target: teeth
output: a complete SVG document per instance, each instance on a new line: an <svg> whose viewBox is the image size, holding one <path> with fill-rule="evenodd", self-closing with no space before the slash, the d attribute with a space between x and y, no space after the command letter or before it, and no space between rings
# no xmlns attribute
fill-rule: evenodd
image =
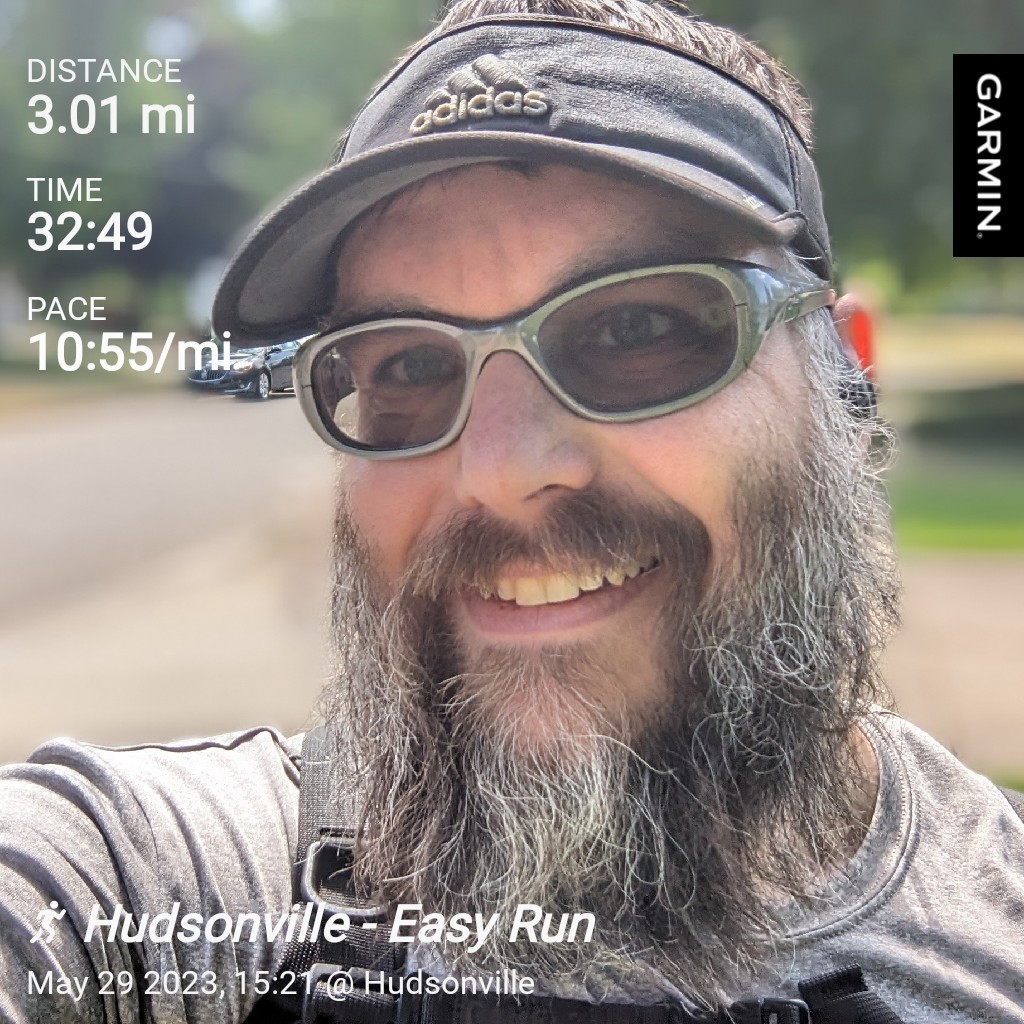
<svg viewBox="0 0 1024 1024"><path fill-rule="evenodd" d="M605 585L620 586L628 579L636 578L641 572L653 567L658 562L655 555L642 562L633 559L620 568L611 569L598 573L584 573L580 574L558 573L529 577L503 577L497 580L495 589L481 587L480 592L486 599L494 595L505 601L513 601L518 605L527 607L564 602L577 598L581 592L595 591Z"/></svg>
<svg viewBox="0 0 1024 1024"><path fill-rule="evenodd" d="M514 599L517 604L523 606L535 606L547 603L546 586L543 578L524 578L515 581L515 595Z"/></svg>
<svg viewBox="0 0 1024 1024"><path fill-rule="evenodd" d="M566 575L547 577L545 584L547 603L556 603L574 599L580 595L580 586Z"/></svg>

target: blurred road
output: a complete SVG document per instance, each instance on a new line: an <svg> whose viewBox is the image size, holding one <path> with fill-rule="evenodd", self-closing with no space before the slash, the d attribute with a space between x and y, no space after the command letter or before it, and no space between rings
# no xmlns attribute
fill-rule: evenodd
<svg viewBox="0 0 1024 1024"><path fill-rule="evenodd" d="M51 404L0 420L0 685L5 702L0 721L0 763L22 757L50 736L68 734L102 743L122 743L231 730L265 722L295 731L306 721L324 676L323 614L326 601L333 465L328 450L310 430L293 396L275 396L262 404L172 391L71 404Z"/></svg>
<svg viewBox="0 0 1024 1024"><path fill-rule="evenodd" d="M0 431L0 479L6 498L0 505L0 619L97 582L143 559L221 534L264 510L269 500L330 473L326 449L311 432L293 396L275 396L263 403L175 392L120 397L70 406L52 405L3 422Z"/></svg>
<svg viewBox="0 0 1024 1024"><path fill-rule="evenodd" d="M227 731L261 723L297 731L307 720L326 674L324 634L333 477L331 456L305 423L295 400L289 396L258 404L224 398L163 393L32 410L0 420L0 671L0 763L21 758L50 735L69 734L100 743L124 743ZM979 770L1024 773L1024 701L1021 697L1020 595L1024 590L1024 555L938 554L905 558L905 629L886 659L887 677L902 710Z"/></svg>

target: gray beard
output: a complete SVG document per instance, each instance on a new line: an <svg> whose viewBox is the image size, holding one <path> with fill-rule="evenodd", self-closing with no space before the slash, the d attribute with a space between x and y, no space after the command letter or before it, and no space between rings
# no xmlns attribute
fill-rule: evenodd
<svg viewBox="0 0 1024 1024"><path fill-rule="evenodd" d="M653 966L700 1005L717 1006L776 949L782 930L778 911L784 900L800 900L851 852L864 828L856 813L863 780L853 725L881 695L876 660L897 620L898 592L885 503L864 445L864 431L830 395L820 395L801 451L782 466L749 466L736 488L733 510L738 546L733 557L713 563L708 531L679 506L652 507L627 495L595 490L571 495L529 536L480 512L459 516L416 551L397 591L386 593L342 497L338 510L334 604L336 672L324 706L344 751L339 763L339 798L343 811L358 805L357 883L391 901L422 904L425 912L498 914L503 925L471 956L462 945L442 943L439 950L456 973L492 972L511 967L550 980L609 975L635 980ZM500 646L468 658L450 622L449 602L458 588L491 583L500 567L519 557L534 565L615 566L648 549L659 552L660 569L677 582L660 618L654 665L670 683L668 703L653 716L602 706L591 697L593 679L624 670L588 644L530 652ZM509 943L507 925L525 902L556 914L593 913L598 925L590 943ZM528 711L558 725L543 743L531 741L520 719Z"/></svg>

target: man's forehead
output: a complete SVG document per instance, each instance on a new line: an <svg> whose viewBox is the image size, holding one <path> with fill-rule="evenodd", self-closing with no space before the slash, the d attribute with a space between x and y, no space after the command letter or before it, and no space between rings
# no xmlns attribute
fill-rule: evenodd
<svg viewBox="0 0 1024 1024"><path fill-rule="evenodd" d="M619 178L559 164L508 165L489 163L432 176L372 207L345 235L340 248L334 313L354 318L417 308L418 285L428 268L443 266L490 249L515 261L545 262L551 291L567 288L587 278L631 267L664 263L768 256L743 228L708 205L635 178ZM408 292L397 286L416 272Z"/></svg>
<svg viewBox="0 0 1024 1024"><path fill-rule="evenodd" d="M461 209L491 209L512 220L525 211L513 202L515 192L528 195L531 206L545 207L545 200L557 204L564 216L571 216L574 209L609 203L629 203L639 213L636 205L657 210L667 236L682 247L707 248L719 244L740 244L750 237L741 224L705 202L668 188L662 183L636 175L614 175L558 163L530 163L513 161L476 164L433 174L382 199L357 219L347 235L352 237L372 233L375 226L385 224L402 226L421 218L428 220L442 241L447 217ZM552 217L552 231L558 231L559 221Z"/></svg>

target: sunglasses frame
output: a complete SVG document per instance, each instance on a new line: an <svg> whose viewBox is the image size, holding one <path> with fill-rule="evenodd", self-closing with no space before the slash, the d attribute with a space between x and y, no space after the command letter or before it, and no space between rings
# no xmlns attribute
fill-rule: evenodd
<svg viewBox="0 0 1024 1024"><path fill-rule="evenodd" d="M510 351L520 356L561 404L582 418L603 423L627 423L664 416L696 404L727 387L749 366L768 332L778 326L835 303L836 292L829 284L813 279L796 277L765 267L736 260L724 259L709 263L669 264L623 271L596 278L557 295L521 317L490 325L439 321L427 318L405 317L372 320L329 330L305 340L296 354L293 367L299 401L305 415L321 438L334 449L372 460L391 460L430 454L449 446L459 437L469 417L476 383L487 360L496 352ZM546 367L538 339L543 322L563 306L592 291L622 282L675 273L705 276L723 285L733 299L737 320L737 344L734 359L725 373L697 392L678 399L629 410L606 412L591 410L567 393ZM316 357L327 348L354 336L406 327L427 327L452 337L463 350L466 361L466 375L461 402L449 429L434 441L406 448L380 449L340 437L335 423L322 414L313 391L312 370Z"/></svg>

